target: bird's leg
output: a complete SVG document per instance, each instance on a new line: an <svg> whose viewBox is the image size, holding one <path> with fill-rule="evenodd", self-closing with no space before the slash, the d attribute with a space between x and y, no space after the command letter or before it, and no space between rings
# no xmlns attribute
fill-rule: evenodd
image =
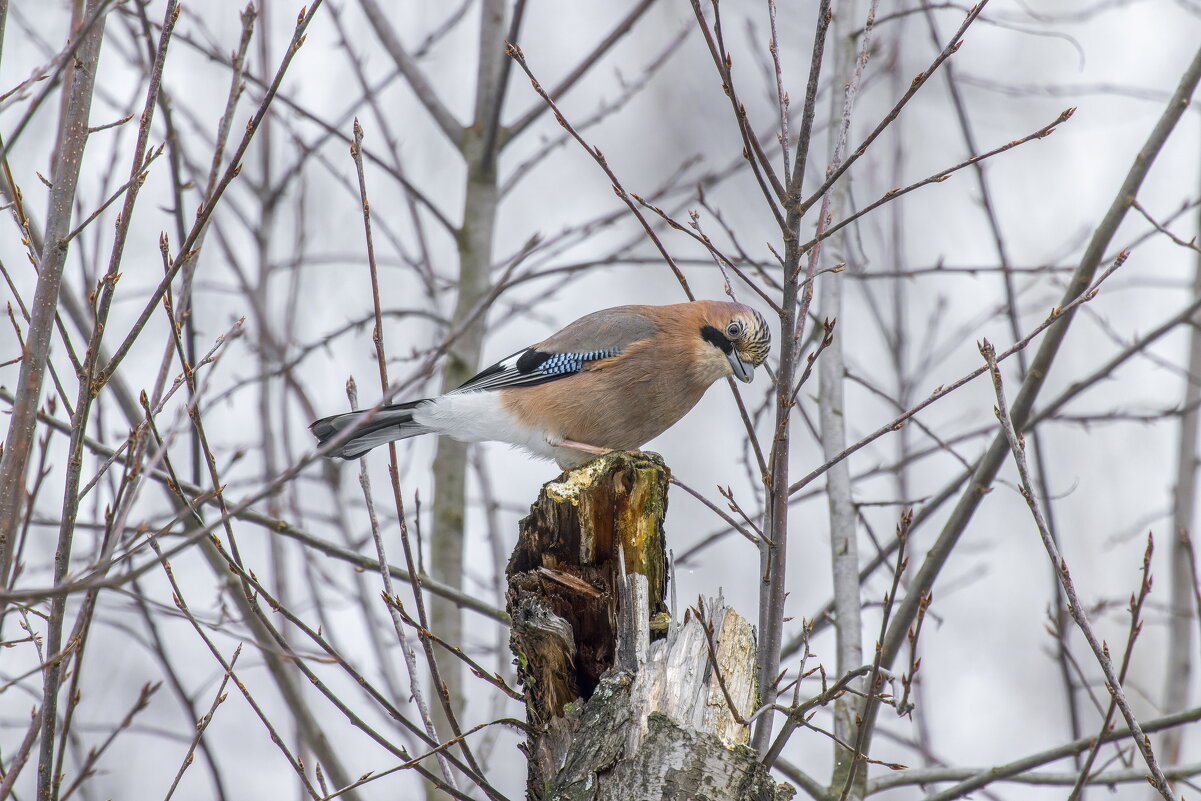
<svg viewBox="0 0 1201 801"><path fill-rule="evenodd" d="M548 436L546 439L547 443L553 447L564 447L600 456L613 452L611 449L595 446L566 439L560 439Z"/></svg>
<svg viewBox="0 0 1201 801"><path fill-rule="evenodd" d="M612 449L605 448L577 442L570 440L562 440L557 444L561 447L565 447L570 448L599 456L602 456L613 452Z"/></svg>

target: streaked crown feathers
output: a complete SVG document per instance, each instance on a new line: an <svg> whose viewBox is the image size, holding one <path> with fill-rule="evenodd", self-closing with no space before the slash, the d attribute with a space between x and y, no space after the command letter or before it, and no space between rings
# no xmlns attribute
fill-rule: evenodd
<svg viewBox="0 0 1201 801"><path fill-rule="evenodd" d="M771 343L771 334L765 319L757 310L746 306L742 306L742 312L732 320L729 325L741 324L740 334L735 335L727 334L738 351L756 366L762 365L769 355Z"/></svg>

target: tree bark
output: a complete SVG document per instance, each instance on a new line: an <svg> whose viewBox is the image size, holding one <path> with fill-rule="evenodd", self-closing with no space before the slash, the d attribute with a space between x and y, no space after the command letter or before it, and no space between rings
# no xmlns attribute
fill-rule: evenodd
<svg viewBox="0 0 1201 801"><path fill-rule="evenodd" d="M853 500L849 458L835 463L827 473L827 496L831 543L837 675L843 675L863 664L860 570L858 547L857 510ZM833 47L833 80L843 91L830 92L829 131L839 131L829 142L830 165L839 165L847 148L849 128L859 79L856 73L859 38L852 32L864 19L863 3L858 0L838 4L830 25ZM820 436L824 459L831 460L847 447L845 411L843 337L845 326L840 326L818 362ZM863 709L862 696L847 694L835 699L833 728L835 736L831 796L842 796L848 775L857 768L855 751L844 744L857 742ZM823 319L842 320L842 276L830 275L820 283L820 312ZM823 243L822 265L853 264L850 239L845 228ZM823 207L822 214L826 219L842 219L849 207L851 174L847 174L829 191L829 208ZM859 770L845 795L848 801L859 801L866 796L866 770ZM851 688L862 691L863 679L852 681Z"/></svg>
<svg viewBox="0 0 1201 801"><path fill-rule="evenodd" d="M495 228L499 203L495 153L485 151L484 131L495 104L500 102L498 85L504 41L504 4L495 0L487 0L480 5L481 20L474 125L464 128L459 142L467 170L462 225L458 233L459 270L456 281L457 295L452 320L457 321L467 318L489 292ZM448 437L439 437L433 467L435 491L430 542L430 574L436 579L457 590L463 590L467 488L468 445ZM487 324L482 314L462 334L449 350L442 374L441 392L452 391L474 375L478 368ZM460 607L441 598L430 597L430 624L433 631L446 642L462 644L464 632ZM441 674L453 709L458 716L464 707L463 671L456 659L440 660ZM452 730L440 703L431 703L436 729L446 737ZM441 797L429 784L426 798ZM431 686L431 700L440 689Z"/></svg>
<svg viewBox="0 0 1201 801"><path fill-rule="evenodd" d="M76 190L86 143L93 90L106 18L99 15L99 2L89 2L78 19L92 22L86 31L74 31L73 35L83 37L64 79L64 110L59 122L59 138L52 165L53 171L45 233L37 267L38 278L30 311L30 321L23 350L13 407L0 461L0 586L7 587L9 572L12 567L12 553L26 491L25 478L34 438L34 429L54 326L63 271L69 248L69 235L76 199Z"/></svg>
<svg viewBox="0 0 1201 801"><path fill-rule="evenodd" d="M1194 593L1192 555L1189 544L1194 532L1198 460L1197 446L1201 417L1201 313L1192 317L1188 351L1188 369L1185 379L1173 501L1171 540L1169 544L1169 610L1163 710L1186 709L1193 662ZM1164 732L1158 750L1165 764L1176 764L1180 758L1183 731L1173 728ZM1201 296L1201 254L1196 259L1193 289L1194 297Z"/></svg>
<svg viewBox="0 0 1201 801"><path fill-rule="evenodd" d="M794 793L789 785L776 785L748 743L751 731L742 718L756 708L758 696L755 638L751 625L717 598L686 614L682 626L671 621L665 604L668 572L663 524L667 503L668 470L653 454L613 453L547 483L520 527L519 541L508 566L508 611L512 618L511 645L525 692L530 733L523 747L529 760L527 796L531 801L602 801L608 799L755 799L785 801Z"/></svg>

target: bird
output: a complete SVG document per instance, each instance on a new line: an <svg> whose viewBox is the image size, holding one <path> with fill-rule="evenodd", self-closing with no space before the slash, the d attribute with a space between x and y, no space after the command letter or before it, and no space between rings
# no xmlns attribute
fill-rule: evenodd
<svg viewBox="0 0 1201 801"><path fill-rule="evenodd" d="M562 470L578 467L607 452L636 450L680 420L715 381L730 375L748 384L770 353L771 333L761 313L738 302L700 300L679 304L618 306L587 314L551 336L489 366L457 388L440 396L325 417L309 426L321 447L353 427L347 439L329 449L325 456L354 459L383 444L431 432L468 442L498 441L518 447L538 458L554 460Z"/></svg>

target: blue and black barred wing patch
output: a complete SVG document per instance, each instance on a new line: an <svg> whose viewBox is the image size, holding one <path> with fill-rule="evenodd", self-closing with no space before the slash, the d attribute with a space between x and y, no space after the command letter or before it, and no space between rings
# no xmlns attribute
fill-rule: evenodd
<svg viewBox="0 0 1201 801"><path fill-rule="evenodd" d="M514 354L484 370L457 388L454 392L488 390L495 390L508 387L529 386L563 378L583 371L588 363L620 355L622 349L617 347L574 353L547 353L530 348Z"/></svg>

